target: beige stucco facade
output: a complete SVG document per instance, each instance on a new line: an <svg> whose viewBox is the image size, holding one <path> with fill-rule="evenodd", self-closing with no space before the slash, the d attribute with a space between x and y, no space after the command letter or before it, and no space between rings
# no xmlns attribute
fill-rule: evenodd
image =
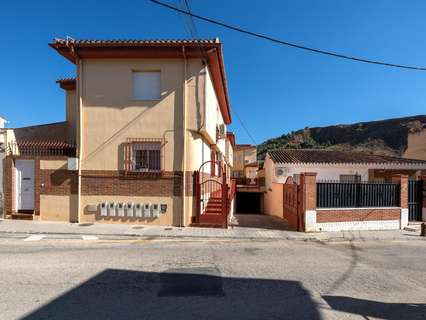
<svg viewBox="0 0 426 320"><path fill-rule="evenodd" d="M264 164L265 181L264 204L264 213L270 215L271 215L283 218L283 183L277 183L273 182L271 174L273 171L274 163L267 154Z"/></svg>
<svg viewBox="0 0 426 320"><path fill-rule="evenodd" d="M225 156L225 140L217 137L217 126L224 123L209 75L209 70L199 59L106 59L89 59L80 61L78 66L80 95L82 118L81 116L80 166L81 172L98 171L119 171L124 169L123 145L127 138L142 138L163 139L164 143L162 151L162 170L169 172L191 172L199 169L203 163L210 160L212 148ZM189 224L193 213L193 196L185 195L185 207L180 197L158 197L154 198L126 196L92 196L80 195L80 220L84 222L93 221L95 215L87 213L87 207L104 202L123 202L162 203L167 204L169 209L167 213L154 220L140 220L141 223L168 225L177 224ZM132 95L132 71L154 71L161 72L161 99L145 101L134 99ZM210 166L204 166L202 170L209 174ZM102 222L110 219L97 219Z"/></svg>
<svg viewBox="0 0 426 320"><path fill-rule="evenodd" d="M211 143L205 140L217 141L216 126L224 122L220 114L217 101L211 87L207 69L200 60L188 60L186 65L182 59L147 59L143 60L115 59L89 59L80 61L82 96L82 125L81 170L119 170L123 168L119 153L121 144L128 138L156 138L165 140L164 153L164 171L182 170L183 144L183 114L186 114L187 163L186 170L196 170L202 161L210 158L209 150ZM147 101L137 100L132 97L132 71L156 70L161 72L161 99ZM217 144L220 151L225 152L224 143L225 139L220 139ZM184 112L184 103L187 104Z"/></svg>
<svg viewBox="0 0 426 320"><path fill-rule="evenodd" d="M77 217L77 195L40 195L40 220L49 221L60 221L65 222L76 221Z"/></svg>
<svg viewBox="0 0 426 320"><path fill-rule="evenodd" d="M240 177L246 177L246 169L247 165L252 165L257 163L257 151L256 146L248 145L236 145L235 149L234 147L233 168L234 172ZM250 173L252 171L249 169Z"/></svg>

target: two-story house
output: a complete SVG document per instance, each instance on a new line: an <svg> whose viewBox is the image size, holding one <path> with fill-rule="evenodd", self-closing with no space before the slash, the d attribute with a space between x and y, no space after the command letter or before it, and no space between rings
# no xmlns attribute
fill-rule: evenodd
<svg viewBox="0 0 426 320"><path fill-rule="evenodd" d="M5 175L9 177L6 185L6 214L29 214L43 220L77 221L81 223L104 222L122 222L185 226L197 221L196 216L200 207L195 192L200 181L194 181L194 170L204 179L214 177L217 181L232 165L226 126L232 122L221 44L218 40L77 40L56 39L50 46L76 66L76 78L59 80L58 84L66 92L66 122L7 131L8 153L5 163Z"/></svg>
<svg viewBox="0 0 426 320"><path fill-rule="evenodd" d="M236 178L239 183L244 184L255 184L255 180L257 176L258 165L257 160L257 150L255 146L248 144L237 144L235 147L234 154L233 173L233 177Z"/></svg>

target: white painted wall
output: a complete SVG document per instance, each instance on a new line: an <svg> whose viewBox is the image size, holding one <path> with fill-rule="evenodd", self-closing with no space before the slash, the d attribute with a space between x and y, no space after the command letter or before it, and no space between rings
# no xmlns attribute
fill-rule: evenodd
<svg viewBox="0 0 426 320"><path fill-rule="evenodd" d="M313 172L317 173L317 180L340 180L340 175L360 175L362 181L368 181L368 169L382 169L413 170L426 170L426 165L422 165L392 164L383 165L373 164L281 164L273 163L268 156L265 161L265 177L269 176L271 181L271 182L284 183L289 176L293 176L305 172ZM285 175L278 177L275 174L275 169L279 167L285 169ZM269 183L267 179L265 183Z"/></svg>
<svg viewBox="0 0 426 320"><path fill-rule="evenodd" d="M318 223L316 225L316 231L323 232L332 232L349 231L372 230L395 230L400 229L400 220L381 220L379 221L354 221L340 222Z"/></svg>
<svg viewBox="0 0 426 320"><path fill-rule="evenodd" d="M326 168L316 167L291 167L285 166L288 170L287 175L280 177L275 177L275 169L274 172L274 182L281 183L285 183L285 182L289 176L294 176L295 174L299 174L305 172L317 172L317 180L339 180L341 175L360 175L363 181L368 181L368 168L344 167L337 167L339 166Z"/></svg>
<svg viewBox="0 0 426 320"><path fill-rule="evenodd" d="M210 137L212 141L217 142L217 145L221 153L225 155L226 142L226 138L220 139L217 141L217 136L216 131L217 126L224 123L222 115L220 111L218 101L208 69L206 69L205 96L206 101L205 102L206 106L205 115L205 124L204 129Z"/></svg>
<svg viewBox="0 0 426 320"><path fill-rule="evenodd" d="M187 170L191 171L198 170L203 163L210 160L211 150L208 144L200 137L194 139L188 139L189 149L190 151L190 155L187 159ZM210 173L210 164L203 166L203 171L206 173Z"/></svg>

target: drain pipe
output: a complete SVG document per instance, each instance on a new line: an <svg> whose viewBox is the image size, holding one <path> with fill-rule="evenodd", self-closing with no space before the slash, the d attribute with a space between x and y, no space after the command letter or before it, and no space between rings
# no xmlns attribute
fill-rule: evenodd
<svg viewBox="0 0 426 320"><path fill-rule="evenodd" d="M79 143L78 148L79 152L78 153L78 206L78 223L82 223L81 210L81 192L82 170L82 152L83 148L82 146L83 142L82 129L82 116L83 118L82 111L83 113L82 106L82 101L83 75L82 77L83 71L83 60L78 58L78 76L77 80L78 84L78 104L79 120L78 139Z"/></svg>
<svg viewBox="0 0 426 320"><path fill-rule="evenodd" d="M82 222L81 213L81 181L82 171L81 167L82 161L82 152L83 148L82 145L83 141L82 132L82 106L83 80L83 61L80 56L76 52L72 41L69 41L67 38L66 44L69 49L76 60L77 72L77 82L76 93L78 104L78 130L77 134L78 152L78 165L77 172L78 170L77 203L77 222L80 223Z"/></svg>
<svg viewBox="0 0 426 320"><path fill-rule="evenodd" d="M185 46L182 46L182 51L184 62L183 67L184 65L183 76L183 149L182 164L183 180L182 185L183 183L182 192L182 212L181 216L180 227L184 226L185 222L186 202L186 149L187 141L186 137L187 125L186 126L187 98L186 96L187 92L187 57L186 55Z"/></svg>

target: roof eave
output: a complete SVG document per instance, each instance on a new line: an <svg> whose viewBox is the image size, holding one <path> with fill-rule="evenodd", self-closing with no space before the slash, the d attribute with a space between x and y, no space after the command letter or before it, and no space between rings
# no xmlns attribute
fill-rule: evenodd
<svg viewBox="0 0 426 320"><path fill-rule="evenodd" d="M49 43L49 46L55 50L61 55L71 62L75 64L78 58L94 57L97 55L107 57L117 56L118 57L124 57L128 56L137 57L137 52L141 53L143 50L148 51L145 57L157 57L151 50L160 49L164 51L159 57L183 57L183 53L176 48L188 47L193 48L192 53L189 53L189 57L202 57L199 48L201 45L207 49L213 49L208 55L208 62L211 68L218 72L219 76L213 79L216 92L217 92L220 108L225 124L230 124L232 120L230 109L230 105L222 52L221 43L217 41L213 42L198 42L194 43L188 42L159 42L152 43L128 42L122 43L118 42L98 43L80 43L72 42L59 42ZM127 53L123 53L122 50L128 48Z"/></svg>

